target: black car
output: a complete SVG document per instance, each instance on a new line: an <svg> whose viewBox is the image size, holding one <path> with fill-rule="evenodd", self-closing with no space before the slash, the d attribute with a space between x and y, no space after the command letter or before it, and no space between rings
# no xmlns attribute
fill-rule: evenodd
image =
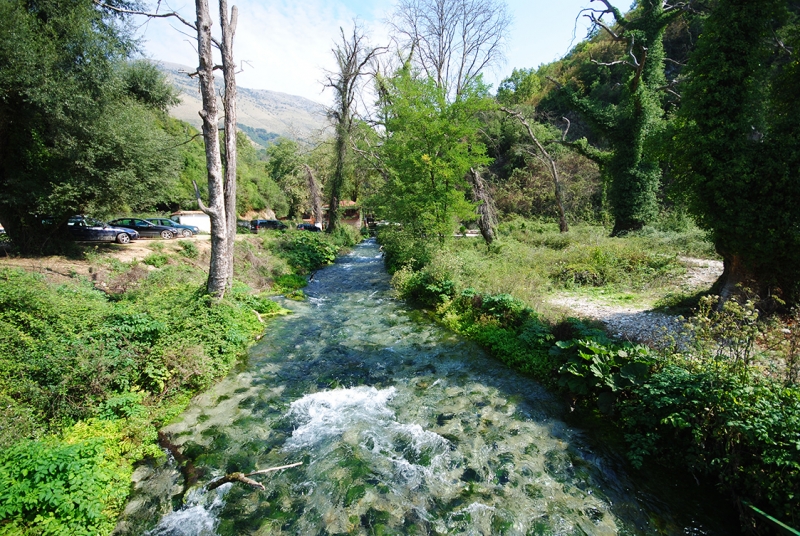
<svg viewBox="0 0 800 536"><path fill-rule="evenodd" d="M177 235L182 236L187 238L199 233L201 231L197 226L181 224L167 218L147 218L147 221L157 225L161 225L173 228L173 232Z"/></svg>
<svg viewBox="0 0 800 536"><path fill-rule="evenodd" d="M313 224L307 223L301 223L297 225L297 229L300 230L305 230L313 232L320 232L321 230L320 228Z"/></svg>
<svg viewBox="0 0 800 536"><path fill-rule="evenodd" d="M115 241L121 244L127 244L132 240L139 239L139 233L133 229L110 226L110 225L95 219L82 216L76 216L69 219L67 223L67 229L70 234L75 240L82 241L106 241L110 242Z"/></svg>
<svg viewBox="0 0 800 536"><path fill-rule="evenodd" d="M120 227L132 229L136 231L143 237L160 237L164 239L173 239L176 235L176 231L174 228L161 225L157 225L143 219L137 218L121 218L109 222L109 224Z"/></svg>
<svg viewBox="0 0 800 536"><path fill-rule="evenodd" d="M263 230L271 229L276 230L282 230L287 229L287 225L280 221L274 220L257 219L255 220L251 220L250 224L250 228L251 232L257 233L258 231Z"/></svg>

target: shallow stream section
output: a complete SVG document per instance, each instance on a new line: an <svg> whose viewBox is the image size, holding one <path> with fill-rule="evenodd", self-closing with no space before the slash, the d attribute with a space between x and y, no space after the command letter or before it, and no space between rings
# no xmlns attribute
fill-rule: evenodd
<svg viewBox="0 0 800 536"><path fill-rule="evenodd" d="M590 446L581 433L563 422L564 404L536 384L488 357L477 346L448 332L392 298L379 248L368 240L311 279L304 302L282 302L295 313L273 321L244 368L195 399L181 418L161 431L174 452L163 461L140 465L134 475L134 492L114 534L162 536L316 534L520 535L731 534L731 527L722 519L707 516L708 506L698 497L675 501L667 494L650 491L671 488L670 481L639 486L625 472L618 456ZM264 491L236 482L208 492L204 485L227 473L252 471L303 461L303 466L251 477L265 485Z"/></svg>

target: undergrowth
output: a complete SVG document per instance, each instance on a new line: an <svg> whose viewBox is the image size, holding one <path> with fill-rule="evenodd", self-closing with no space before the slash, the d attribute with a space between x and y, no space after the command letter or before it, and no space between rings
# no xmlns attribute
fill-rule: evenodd
<svg viewBox="0 0 800 536"><path fill-rule="evenodd" d="M205 271L184 265L166 265L162 269L141 273L127 291L116 294L100 292L81 279L58 285L48 282L43 276L16 269L0 269L0 482L0 534L109 534L128 492L133 462L147 455L161 455L155 446L156 430L165 408L204 388L231 369L263 327L254 311L266 316L281 310L274 302L237 283L221 301L211 300L203 291Z"/></svg>
<svg viewBox="0 0 800 536"><path fill-rule="evenodd" d="M671 349L660 352L611 337L574 319L549 324L531 306L552 289L604 287L631 289L662 286L682 270L678 255L710 255L693 229L683 242L675 233L647 230L622 238L607 238L603 229L582 226L566 235L554 232L552 226L518 220L500 227L501 240L491 246L465 239L436 244L391 228L379 234L396 293L402 298L430 310L443 325L480 343L499 359L567 396L573 407L600 411L626 434L629 459L636 468L651 463L675 465L716 480L723 491L756 504L789 524L800 525L800 388L798 384L800 365L800 313L784 324L760 318L752 303L727 302L720 310L714 297L681 297L664 301L664 306L682 305L690 299L698 305L687 325L688 336L679 339ZM745 524L757 531L762 529L753 518L745 518ZM680 251L682 241L690 251Z"/></svg>

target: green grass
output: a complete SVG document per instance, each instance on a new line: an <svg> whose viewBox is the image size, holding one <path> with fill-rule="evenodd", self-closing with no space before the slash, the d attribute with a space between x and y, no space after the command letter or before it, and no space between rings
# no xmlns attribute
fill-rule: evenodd
<svg viewBox="0 0 800 536"><path fill-rule="evenodd" d="M403 237L401 233L381 237L391 268L411 265L411 269L421 269L431 281L450 281L456 289L473 288L479 292L491 294L510 294L537 309L545 308L548 296L565 293L588 296L617 304L638 304L651 303L663 295L677 291L676 282L687 271L679 257L703 255L708 257L713 248L706 242L700 241L701 233L694 228L682 233L649 231L620 238L610 238L605 227L586 225L574 225L569 233L561 234L555 224L518 219L499 225L497 241L488 249L481 239L455 239L445 242L444 247L426 246L414 237Z"/></svg>

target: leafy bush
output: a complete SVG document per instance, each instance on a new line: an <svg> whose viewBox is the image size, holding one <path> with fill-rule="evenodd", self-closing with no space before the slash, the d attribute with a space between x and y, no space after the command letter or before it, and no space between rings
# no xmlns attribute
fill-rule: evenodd
<svg viewBox="0 0 800 536"><path fill-rule="evenodd" d="M305 287L308 282L305 276L294 274L285 274L275 278L275 284L272 290L282 293L289 293Z"/></svg>
<svg viewBox="0 0 800 536"><path fill-rule="evenodd" d="M199 250L195 244L191 241L187 240L180 240L178 243L180 246L179 254L187 258L192 259L196 259L199 255ZM239 229L238 225L236 229Z"/></svg>
<svg viewBox="0 0 800 536"><path fill-rule="evenodd" d="M559 377L558 385L569 390L572 394L596 398L602 412L610 413L620 394L631 387L642 384L649 377L651 368L655 361L655 356L647 346L612 340L602 333L596 333L576 339L556 342L549 352L563 363L558 369Z"/></svg>
<svg viewBox="0 0 800 536"><path fill-rule="evenodd" d="M797 504L800 492L800 391L796 388L785 388L765 380L723 373L716 367L690 371L676 365L669 365L640 385L632 387L633 398L622 402L622 415L630 448L629 457L634 465L641 466L648 458L657 458L668 463L679 463L693 471L718 476L721 484L754 502L769 505L768 509L795 526L800 522Z"/></svg>
<svg viewBox="0 0 800 536"><path fill-rule="evenodd" d="M335 245L340 249L344 249L349 248L360 242L363 238L363 227L361 231L350 225L344 224L336 227L333 233L329 235L332 242Z"/></svg>
<svg viewBox="0 0 800 536"><path fill-rule="evenodd" d="M158 268L162 267L168 263L169 259L168 255L161 253L153 253L146 256L142 261L145 264Z"/></svg>
<svg viewBox="0 0 800 536"><path fill-rule="evenodd" d="M320 233L300 232L284 233L274 244L274 249L277 254L285 259L298 274L306 274L323 266L333 263L339 249Z"/></svg>
<svg viewBox="0 0 800 536"><path fill-rule="evenodd" d="M416 271L427 265L431 261L433 249L432 245L420 237L410 232L394 227L383 227L378 232L378 239L384 253L384 261L388 271L392 274L404 266L408 266L410 270Z"/></svg>
<svg viewBox="0 0 800 536"><path fill-rule="evenodd" d="M112 300L85 284L50 285L40 276L17 270L0 270L0 369L0 392L31 409L36 420L42 428L92 416L107 399L136 387L151 397L165 398L183 389L195 389L205 386L214 378L227 372L261 326L252 310L271 313L278 305L243 290L230 292L227 298L219 302L208 299L201 290L203 273L187 267L170 266L147 276L137 288ZM16 422L19 416L8 415Z"/></svg>
<svg viewBox="0 0 800 536"><path fill-rule="evenodd" d="M0 520L14 519L14 526L23 533L38 534L88 534L108 533L113 529L115 520L104 515L106 498L119 500L126 496L126 481L123 486L105 460L103 439L71 444L65 444L57 442L21 442L0 454Z"/></svg>
<svg viewBox="0 0 800 536"><path fill-rule="evenodd" d="M545 383L549 382L554 366L553 360L549 357L547 351L552 343L553 336L548 326L540 320L537 314L523 303L508 295L491 295L478 293L470 288L464 290L454 299L442 305L439 310L443 323L451 329L474 340L486 348L495 356L508 365L533 376Z"/></svg>

